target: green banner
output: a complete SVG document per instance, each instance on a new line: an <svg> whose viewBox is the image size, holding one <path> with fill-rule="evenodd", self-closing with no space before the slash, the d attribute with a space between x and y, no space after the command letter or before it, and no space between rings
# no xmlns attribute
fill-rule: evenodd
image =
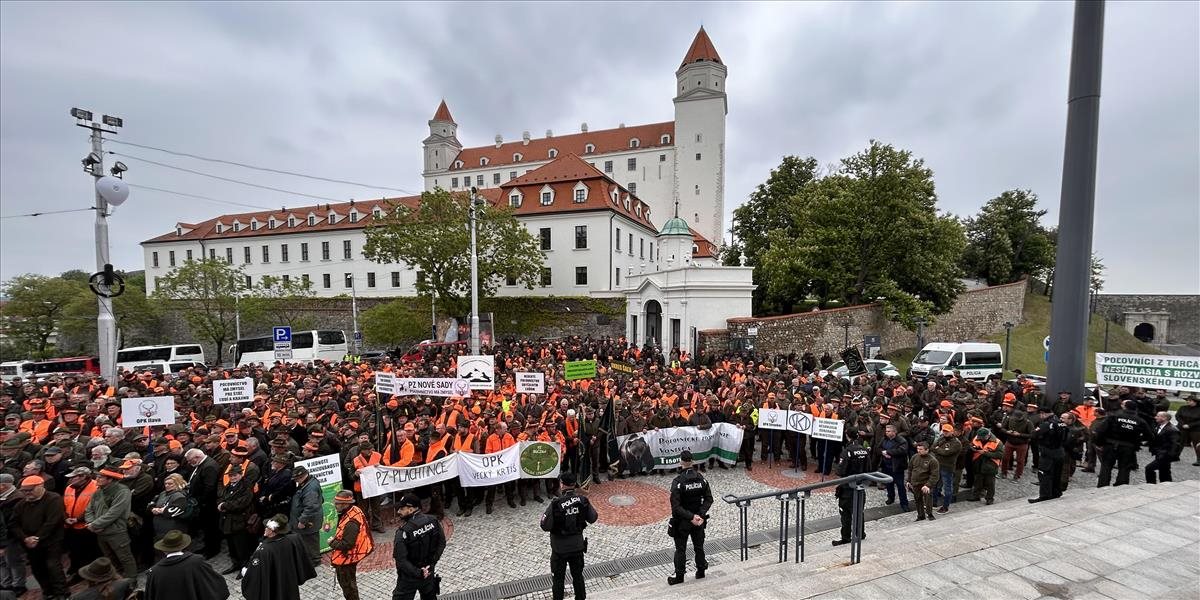
<svg viewBox="0 0 1200 600"><path fill-rule="evenodd" d="M594 379L597 374L596 364L596 360L582 360L578 361L571 361L564 363L564 380Z"/></svg>
<svg viewBox="0 0 1200 600"><path fill-rule="evenodd" d="M335 454L295 462L295 466L304 466L310 474L321 486L323 503L322 508L322 521L319 533L319 546L322 553L330 550L329 541L334 536L338 521L338 515L333 503L334 496L343 489L342 484L342 473L339 455Z"/></svg>

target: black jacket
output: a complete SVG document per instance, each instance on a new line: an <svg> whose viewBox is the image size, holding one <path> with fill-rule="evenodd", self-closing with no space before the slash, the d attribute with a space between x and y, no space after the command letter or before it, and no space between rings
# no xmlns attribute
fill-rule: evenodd
<svg viewBox="0 0 1200 600"><path fill-rule="evenodd" d="M708 525L708 516L713 500L711 489L706 479L693 469L687 469L675 478L671 485L671 523L677 536L693 530L692 518L697 515L704 519L704 523L699 527L704 528Z"/></svg>
<svg viewBox="0 0 1200 600"><path fill-rule="evenodd" d="M411 517L397 530L393 547L393 556L396 566L398 580L417 581L424 579L421 568L429 566L431 575L444 550L446 541L440 522L432 516L422 513L416 513Z"/></svg>
<svg viewBox="0 0 1200 600"><path fill-rule="evenodd" d="M292 532L273 538L265 538L255 551L248 563L241 586L243 595L247 600L300 600L299 586L305 582L316 577L316 571L300 537Z"/></svg>
<svg viewBox="0 0 1200 600"><path fill-rule="evenodd" d="M218 486L221 476L220 468L215 460L207 456L202 463L193 472L188 483L188 493L197 500L199 507L203 510L215 510L216 499L218 492Z"/></svg>
<svg viewBox="0 0 1200 600"><path fill-rule="evenodd" d="M1149 444L1149 448L1151 452L1156 458L1174 461L1179 460L1182 450L1179 431L1170 423L1166 423L1160 427L1156 424L1153 428L1153 435Z"/></svg>
<svg viewBox="0 0 1200 600"><path fill-rule="evenodd" d="M578 554L586 551L586 541L583 535L584 528L598 520L598 515L587 497L576 495L572 489L550 502L540 520L542 530L551 533L551 548L554 553L561 555Z"/></svg>
<svg viewBox="0 0 1200 600"><path fill-rule="evenodd" d="M230 596L226 580L215 571L202 556L186 552L179 555L166 557L146 572L145 600L226 600Z"/></svg>

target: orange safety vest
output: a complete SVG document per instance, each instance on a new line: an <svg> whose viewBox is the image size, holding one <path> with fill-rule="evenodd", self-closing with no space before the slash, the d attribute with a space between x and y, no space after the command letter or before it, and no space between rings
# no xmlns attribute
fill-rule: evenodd
<svg viewBox="0 0 1200 600"><path fill-rule="evenodd" d="M998 440L994 438L985 444L981 444L978 439L973 440L972 445L974 449L973 458L978 459L985 452L991 452L1000 446ZM1001 459L996 458L991 460L998 466L1001 464Z"/></svg>
<svg viewBox="0 0 1200 600"><path fill-rule="evenodd" d="M489 454L503 450L514 445L516 441L511 434L505 433L502 439L498 434L494 433L487 438L486 444L485 453Z"/></svg>
<svg viewBox="0 0 1200 600"><path fill-rule="evenodd" d="M407 467L412 463L415 451L415 446L411 440L407 440L399 447L399 457L394 461L389 461L389 459L385 459L386 466L401 467ZM393 455L392 451L393 443L389 441L384 450L384 456L388 457Z"/></svg>
<svg viewBox="0 0 1200 600"><path fill-rule="evenodd" d="M359 563L374 550L373 540L368 529L365 518L360 508L352 506L340 517L334 538L343 539L345 527L348 522L353 521L358 524L358 533L350 550L332 550L330 560L333 565L338 566ZM379 453L373 453L376 457Z"/></svg>
<svg viewBox="0 0 1200 600"><path fill-rule="evenodd" d="M66 518L73 518L77 519L76 523L66 525L66 527L78 530L86 529L87 525L84 521L84 514L93 494L98 490L98 484L92 479L78 494L74 486L68 485L64 491L63 498Z"/></svg>
<svg viewBox="0 0 1200 600"><path fill-rule="evenodd" d="M1096 408L1091 406L1083 405L1079 405L1072 410L1076 415L1081 423L1086 427L1090 427L1096 417Z"/></svg>
<svg viewBox="0 0 1200 600"><path fill-rule="evenodd" d="M431 441L427 449L425 462L428 463L443 457L447 455L446 446L450 439L450 435L445 433L440 440L435 441Z"/></svg>
<svg viewBox="0 0 1200 600"><path fill-rule="evenodd" d="M368 458L364 460L361 454L355 456L353 461L356 474L366 467L380 464L382 456L379 452L372 451ZM355 492L362 492L360 480L356 479L353 486Z"/></svg>
<svg viewBox="0 0 1200 600"><path fill-rule="evenodd" d="M474 453L474 443L475 435L468 433L467 437L460 438L456 437L453 441L453 450L456 452L461 452Z"/></svg>
<svg viewBox="0 0 1200 600"><path fill-rule="evenodd" d="M36 421L30 420L25 420L19 425L19 432L29 432L32 437L34 442L39 442L49 437L50 433L50 427L53 423L49 420Z"/></svg>

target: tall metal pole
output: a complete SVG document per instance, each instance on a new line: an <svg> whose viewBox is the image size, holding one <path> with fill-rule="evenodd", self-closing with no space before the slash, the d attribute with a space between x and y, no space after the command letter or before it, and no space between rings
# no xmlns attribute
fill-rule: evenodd
<svg viewBox="0 0 1200 600"><path fill-rule="evenodd" d="M431 290L431 336L430 340L435 343L439 341L437 334L436 304L436 295Z"/></svg>
<svg viewBox="0 0 1200 600"><path fill-rule="evenodd" d="M352 347L354 352L357 353L361 350L361 337L358 320L358 313L356 291L356 282L351 274L352 308L353 342Z"/></svg>
<svg viewBox="0 0 1200 600"><path fill-rule="evenodd" d="M1051 328L1052 347L1048 371L1047 391L1082 391L1085 366L1090 270L1093 230L1103 35L1104 1L1080 0L1075 3L1074 26L1069 83L1068 112L1060 204Z"/></svg>
<svg viewBox="0 0 1200 600"><path fill-rule="evenodd" d="M240 314L240 291L236 291L236 283L235 286L235 340L241 340Z"/></svg>
<svg viewBox="0 0 1200 600"><path fill-rule="evenodd" d="M115 384L116 360L116 327L112 299L101 295L98 300L97 330L98 334L98 353L102 377L111 384ZM106 265L111 264L110 257L107 217L109 205L94 185L95 209L95 221L94 228L97 271L103 272ZM91 174L97 182L104 174L103 152L101 129L93 122L90 137L92 153L100 160L91 166Z"/></svg>
<svg viewBox="0 0 1200 600"><path fill-rule="evenodd" d="M476 189L472 186L470 197L469 219L470 233L471 289L470 340L471 353L477 356L480 352L479 317L478 294L478 269L476 231L476 218L477 196Z"/></svg>
<svg viewBox="0 0 1200 600"><path fill-rule="evenodd" d="M1006 322L1002 325L1006 328L1005 348L1004 351L1003 366L1002 370L1006 372L1008 371L1010 351L1010 346L1011 332L1014 325L1012 322Z"/></svg>

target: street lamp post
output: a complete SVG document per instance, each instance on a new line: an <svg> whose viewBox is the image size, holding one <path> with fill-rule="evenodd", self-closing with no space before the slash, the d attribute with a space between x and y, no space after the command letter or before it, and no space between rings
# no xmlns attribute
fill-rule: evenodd
<svg viewBox="0 0 1200 600"><path fill-rule="evenodd" d="M927 323L924 317L919 317L915 320L916 332L917 351L919 352L924 346L924 327Z"/></svg>
<svg viewBox="0 0 1200 600"><path fill-rule="evenodd" d="M849 329L852 323L852 320L848 315L843 319L842 324L844 331L844 338L843 349L848 348L849 346L849 337L848 335Z"/></svg>
<svg viewBox="0 0 1200 600"><path fill-rule="evenodd" d="M470 238L471 294L470 337L471 353L477 356L480 352L479 317L478 294L478 263L476 233L476 209L480 205L476 187L471 187L470 192L469 222Z"/></svg>
<svg viewBox="0 0 1200 600"><path fill-rule="evenodd" d="M1009 360L1011 332L1015 325L1011 322L1005 322L1003 325L1006 331L1005 345L1003 365L1003 370L1007 372L1009 364Z"/></svg>

